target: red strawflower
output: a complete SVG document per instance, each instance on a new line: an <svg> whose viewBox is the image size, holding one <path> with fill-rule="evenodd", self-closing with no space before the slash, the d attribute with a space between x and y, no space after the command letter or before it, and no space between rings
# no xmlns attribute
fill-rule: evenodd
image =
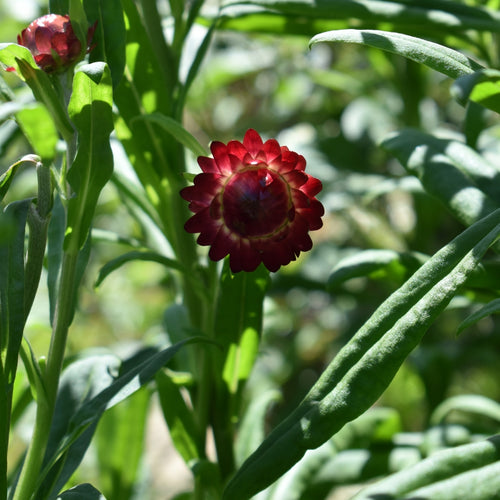
<svg viewBox="0 0 500 500"><path fill-rule="evenodd" d="M38 66L43 70L49 73L63 71L77 62L82 59L84 55L88 50L95 31L95 24L88 29L87 38L87 47L83 50L80 42L73 30L69 17L66 15L48 14L33 21L18 37L18 44L25 46L30 50Z"/></svg>
<svg viewBox="0 0 500 500"><path fill-rule="evenodd" d="M216 262L229 254L231 271L254 271L262 261L270 271L275 271L297 258L301 251L311 250L312 242L308 232L322 227L323 205L314 197L323 189L320 181L304 172L306 164L304 157L279 144L274 138L264 142L255 130L250 129L245 134L243 142L231 141L226 145L220 142L212 142L211 147L213 158L199 157L198 162L203 172L195 177L193 186L186 187L181 192L181 196L190 202L189 209L196 214L185 223L186 232L200 233L197 242L201 245L210 245L209 257Z"/></svg>

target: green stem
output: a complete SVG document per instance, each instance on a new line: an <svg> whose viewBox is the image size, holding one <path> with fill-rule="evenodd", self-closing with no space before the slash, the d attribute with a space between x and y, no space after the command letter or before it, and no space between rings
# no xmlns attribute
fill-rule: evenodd
<svg viewBox="0 0 500 500"><path fill-rule="evenodd" d="M0 358L0 380L2 380L2 389L0 392L0 418L2 423L1 427L0 444L0 500L6 500L7 496L7 489L8 485L7 478L7 458L9 438L9 426L11 411L11 392L9 395L6 390L2 390L7 386L6 379L4 372L2 360Z"/></svg>
<svg viewBox="0 0 500 500"><path fill-rule="evenodd" d="M38 396L35 425L33 435L13 500L28 500L32 498L40 479L40 475L54 411L59 380L62 368L68 330L73 316L76 267L78 254L65 253L62 261L61 277L52 336L44 376L44 391L37 391Z"/></svg>

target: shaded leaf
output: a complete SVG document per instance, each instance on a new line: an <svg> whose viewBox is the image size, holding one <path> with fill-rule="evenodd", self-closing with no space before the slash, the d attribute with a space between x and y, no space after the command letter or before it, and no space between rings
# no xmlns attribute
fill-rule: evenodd
<svg viewBox="0 0 500 500"><path fill-rule="evenodd" d="M156 382L161 405L164 417L169 429L169 433L176 449L187 464L193 461L200 459L204 453L200 430L198 429L193 412L187 406L180 392L180 388L175 384L167 373L161 371L156 374Z"/></svg>
<svg viewBox="0 0 500 500"><path fill-rule="evenodd" d="M461 323L458 328L457 333L461 333L462 331L476 323L482 319L491 315L492 314L500 314L500 299L493 300L470 315L463 321Z"/></svg>
<svg viewBox="0 0 500 500"><path fill-rule="evenodd" d="M382 147L398 158L407 171L419 178L426 192L439 199L461 222L468 225L496 209L499 205L500 185L497 181L500 177L500 171L484 159L472 149L457 141L442 139L414 130L403 130L383 142Z"/></svg>
<svg viewBox="0 0 500 500"><path fill-rule="evenodd" d="M471 413L472 415L483 416L500 423L500 404L494 400L478 395L461 395L447 398L434 410L430 421L431 425L439 425L453 412L460 412Z"/></svg>
<svg viewBox="0 0 500 500"><path fill-rule="evenodd" d="M76 486L70 489L63 492L57 496L57 500L106 500L104 496L95 488L91 484L85 483Z"/></svg>
<svg viewBox="0 0 500 500"><path fill-rule="evenodd" d="M125 264L134 261L143 261L156 262L168 268L180 271L184 271L183 267L176 261L152 251L132 251L122 255L108 262L100 269L98 277L94 285L98 287L109 274L118 269Z"/></svg>
<svg viewBox="0 0 500 500"><path fill-rule="evenodd" d="M83 0L83 6L90 24L92 25L97 22L93 40L94 47L89 56L90 62L95 62L102 61L106 62L110 69L114 89L118 85L123 75L125 64L125 54L126 34L124 17L120 0Z"/></svg>
<svg viewBox="0 0 500 500"><path fill-rule="evenodd" d="M470 100L496 112L500 114L500 71L491 69L484 69L471 74L462 76L455 81L451 89L451 93L460 103L464 105Z"/></svg>
<svg viewBox="0 0 500 500"><path fill-rule="evenodd" d="M330 291L338 287L343 283L353 278L367 276L371 278L382 278L389 277L403 280L407 276L415 271L426 261L428 257L417 253L406 253L383 249L374 249L372 250L357 251L355 255L340 260L335 266L328 280L327 287Z"/></svg>

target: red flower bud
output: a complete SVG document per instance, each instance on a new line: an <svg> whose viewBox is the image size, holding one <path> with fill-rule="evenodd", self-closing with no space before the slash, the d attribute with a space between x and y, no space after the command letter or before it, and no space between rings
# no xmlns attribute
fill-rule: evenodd
<svg viewBox="0 0 500 500"><path fill-rule="evenodd" d="M186 187L181 192L181 196L190 202L189 209L196 214L185 223L185 230L191 233L200 233L197 242L201 245L210 245L209 257L216 262L229 254L231 271L254 271L261 262L271 271L275 271L297 258L301 251L308 251L313 247L308 232L322 227L323 206L315 197L323 187L319 180L305 173L305 159L273 139L263 142L258 133L250 128L245 135L243 142L231 141L226 145L217 141L210 144L213 158L199 157L198 162L203 172L195 177L193 186Z"/></svg>
<svg viewBox="0 0 500 500"><path fill-rule="evenodd" d="M87 36L87 47L83 50L80 42L74 32L68 15L49 14L35 20L18 36L18 43L28 48L31 52L38 66L46 72L51 73L64 71L83 58L84 54L90 50L89 46L93 37L96 25L89 28Z"/></svg>

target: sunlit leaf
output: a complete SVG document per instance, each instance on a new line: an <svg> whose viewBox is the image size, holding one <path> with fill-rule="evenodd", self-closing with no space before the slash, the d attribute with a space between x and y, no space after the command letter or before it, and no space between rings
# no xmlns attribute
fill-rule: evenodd
<svg viewBox="0 0 500 500"><path fill-rule="evenodd" d="M414 61L425 65L450 77L455 78L472 73L482 68L482 66L459 52L439 44L423 39L399 33L381 31L377 30L363 30L347 29L326 32L314 36L310 42L311 46L318 43L333 42L354 43L372 47L403 56Z"/></svg>
<svg viewBox="0 0 500 500"><path fill-rule="evenodd" d="M81 248L86 240L89 232L98 198L102 189L111 176L113 168L113 158L109 138L110 133L113 129L111 76L108 67L103 63L94 63L82 67L75 73L73 91L69 106L69 111L78 131L78 147L75 159L68 173L68 180L76 195L70 199L68 207L68 222L65 243L66 249L71 245L75 248Z"/></svg>

